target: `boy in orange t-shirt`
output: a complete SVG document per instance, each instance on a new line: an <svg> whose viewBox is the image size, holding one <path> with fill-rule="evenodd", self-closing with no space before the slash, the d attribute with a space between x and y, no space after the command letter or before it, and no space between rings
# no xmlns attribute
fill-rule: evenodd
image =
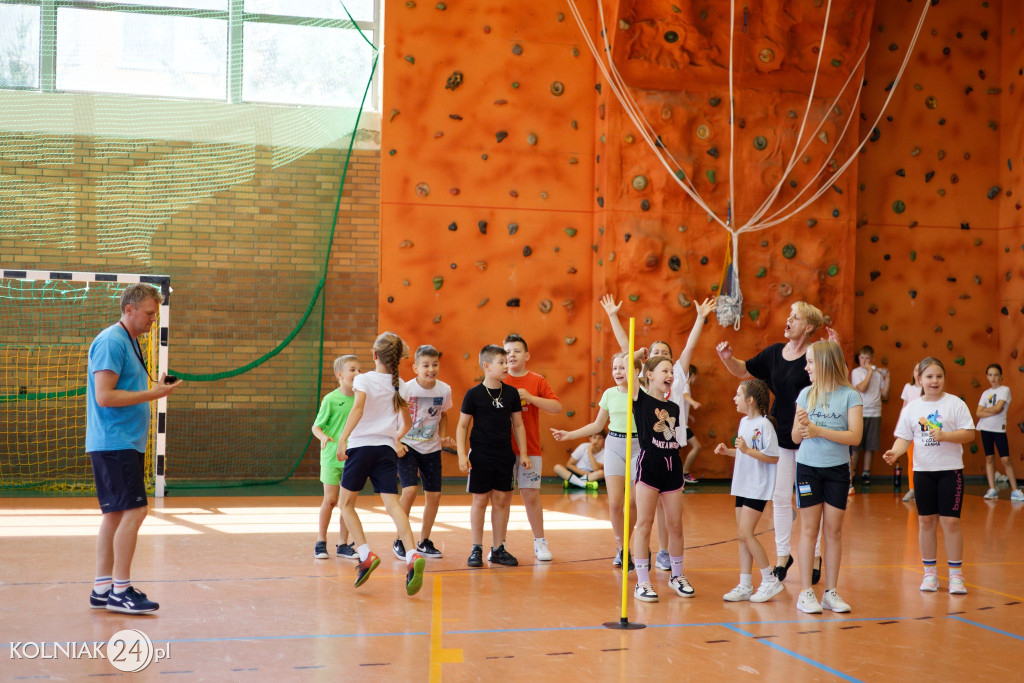
<svg viewBox="0 0 1024 683"><path fill-rule="evenodd" d="M542 375L527 371L526 364L530 357L526 341L518 334L509 334L502 343L507 354L508 374L505 383L518 389L522 403L522 416L525 427L528 453L533 466L527 470L516 465L516 479L534 538L534 552L538 561L552 561L552 555L544 536L543 512L539 496L541 482L542 460L539 425L539 411L555 415L562 410L561 402ZM515 452L519 455L517 444L513 441Z"/></svg>

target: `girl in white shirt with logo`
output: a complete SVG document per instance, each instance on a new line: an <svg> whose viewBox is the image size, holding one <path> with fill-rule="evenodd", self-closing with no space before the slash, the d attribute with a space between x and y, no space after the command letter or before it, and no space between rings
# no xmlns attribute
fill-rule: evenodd
<svg viewBox="0 0 1024 683"><path fill-rule="evenodd" d="M942 525L949 569L949 594L963 594L967 593L962 572L963 542L960 521L963 496L963 445L974 440L974 425L967 405L958 397L944 392L945 371L941 361L931 357L923 359L918 367L924 395L908 404L902 411L895 431L896 441L883 457L890 466L914 443L913 473L919 524L919 540L925 574L920 591L936 592L939 585L936 566L938 524Z"/></svg>
<svg viewBox="0 0 1024 683"><path fill-rule="evenodd" d="M1011 396L1009 387L1001 384L1002 368L997 364L990 364L985 372L991 387L983 392L976 410L978 420L977 427L981 434L985 458L986 473L989 487L983 498L988 499L998 499L995 481L995 454L997 450L1010 485L1011 500L1024 502L1024 493L1018 490L1013 465L1011 460L1006 430L1006 418Z"/></svg>

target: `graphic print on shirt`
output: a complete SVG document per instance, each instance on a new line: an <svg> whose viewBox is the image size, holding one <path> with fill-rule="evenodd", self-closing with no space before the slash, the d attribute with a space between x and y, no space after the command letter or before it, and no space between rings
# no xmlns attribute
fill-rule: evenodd
<svg viewBox="0 0 1024 683"><path fill-rule="evenodd" d="M997 394L993 393L988 398L987 402L988 406L993 407L996 405L997 401Z"/></svg>
<svg viewBox="0 0 1024 683"><path fill-rule="evenodd" d="M675 426L676 418L670 416L667 410L661 409L655 409L655 417L659 418L654 428L655 432L663 433L668 439L674 439L675 435Z"/></svg>
<svg viewBox="0 0 1024 683"><path fill-rule="evenodd" d="M929 433L932 430L942 430L943 420L937 409L926 417L919 418L918 423L922 433L924 434L923 446L938 446L939 442L932 438Z"/></svg>
<svg viewBox="0 0 1024 683"><path fill-rule="evenodd" d="M410 413L412 422L412 427L403 439L405 441L428 441L432 439L437 430L439 420L435 419L440 414L445 398L439 397L413 397L409 402Z"/></svg>
<svg viewBox="0 0 1024 683"><path fill-rule="evenodd" d="M765 445L762 432L759 428L755 428L751 440L750 448L758 451L763 452Z"/></svg>

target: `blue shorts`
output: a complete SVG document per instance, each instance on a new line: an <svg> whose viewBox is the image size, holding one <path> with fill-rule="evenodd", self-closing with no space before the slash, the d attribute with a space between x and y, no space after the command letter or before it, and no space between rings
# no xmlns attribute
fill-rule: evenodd
<svg viewBox="0 0 1024 683"><path fill-rule="evenodd" d="M418 483L418 473L422 477L423 491L428 492L440 492L442 480L441 450L428 453L420 453L410 446L407 446L408 450L404 456L398 458L397 465L400 482L402 487L415 487Z"/></svg>
<svg viewBox="0 0 1024 683"><path fill-rule="evenodd" d="M376 445L349 448L340 484L345 490L356 492L361 491L369 478L376 493L398 494L397 469L397 454L391 446Z"/></svg>
<svg viewBox="0 0 1024 683"><path fill-rule="evenodd" d="M96 451L88 453L92 462L95 484L102 513L123 511L148 506L148 501L145 488L144 473L145 454L132 449L106 451Z"/></svg>

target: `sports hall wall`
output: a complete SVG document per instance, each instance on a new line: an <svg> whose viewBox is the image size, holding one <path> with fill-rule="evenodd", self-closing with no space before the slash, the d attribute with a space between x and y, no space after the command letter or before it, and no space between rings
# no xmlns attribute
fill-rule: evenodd
<svg viewBox="0 0 1024 683"><path fill-rule="evenodd" d="M476 351L514 330L530 342L530 369L543 373L563 400L564 414L542 420L543 428L580 426L592 418L597 398L610 383L610 355L616 348L597 298L607 291L623 302L622 317L636 316L638 345L666 338L678 354L693 323L692 298L711 296L721 281L727 236L677 185L611 93L566 4L477 2L450 3L391 2L387 14L382 138L381 328L396 330L413 344L431 343L443 350L442 375L459 395L480 377ZM831 2L828 36L811 111L813 123L821 120L870 40L859 102L857 76L783 185L779 204L784 204L826 163L848 115L855 119L833 158L842 164L864 136L865 150L820 199L780 225L740 237L738 259L745 304L740 331L708 323L695 361L700 371L695 430L705 447L697 466L702 476L728 476L732 463L711 453L713 445L735 434L734 379L724 373L712 349L719 340L730 340L741 358L780 340L789 305L800 298L818 304L838 331L851 364L857 347L871 343L894 379L882 433L891 434L910 367L925 355L936 355L948 365L950 390L972 401L982 392L986 364L1001 361L1010 388L1023 391L1018 353L1022 317L1021 128L1022 9L1011 2L932 3L908 67L881 121L873 125L915 30L922 2ZM728 193L728 3L623 2L604 4L612 53L642 112L713 212L725 216ZM741 222L767 196L789 159L812 82L825 3L773 2L748 12L736 34L736 214ZM591 36L598 36L596 3L579 3ZM546 472L568 449L548 438ZM981 473L981 457L969 459L968 473ZM1011 424L1023 418L1019 403L1011 405Z"/></svg>

